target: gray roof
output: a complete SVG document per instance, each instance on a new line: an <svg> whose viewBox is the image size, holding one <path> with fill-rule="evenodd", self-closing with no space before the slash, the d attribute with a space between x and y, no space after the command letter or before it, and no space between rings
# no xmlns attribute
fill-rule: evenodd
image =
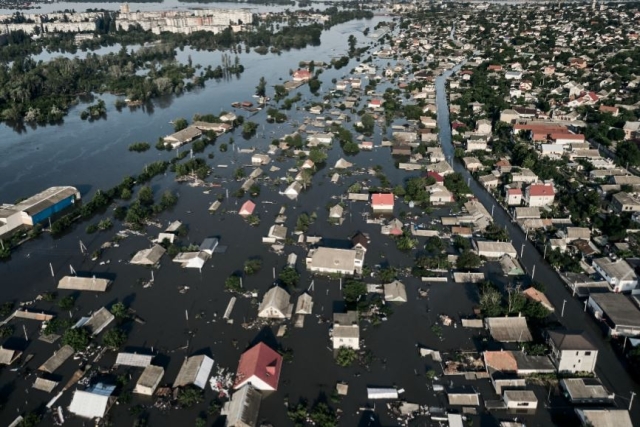
<svg viewBox="0 0 640 427"><path fill-rule="evenodd" d="M333 313L333 320L334 324L345 325L351 325L358 324L358 311L349 311L345 313Z"/></svg>
<svg viewBox="0 0 640 427"><path fill-rule="evenodd" d="M351 249L343 249L323 247L319 247L319 248L311 250L308 255L311 260L310 267L320 269L332 269L353 271L355 268L356 251Z"/></svg>
<svg viewBox="0 0 640 427"><path fill-rule="evenodd" d="M640 327L640 312L636 306L631 302L629 298L622 294L616 293L593 293L588 297L601 308L609 319L617 326L627 326Z"/></svg>
<svg viewBox="0 0 640 427"><path fill-rule="evenodd" d="M58 282L58 289L76 290L83 291L93 291L102 292L106 291L111 282L111 280L101 278L91 277L65 276Z"/></svg>
<svg viewBox="0 0 640 427"><path fill-rule="evenodd" d="M295 313L298 314L311 314L313 306L313 300L311 296L306 292L299 296L296 304Z"/></svg>
<svg viewBox="0 0 640 427"><path fill-rule="evenodd" d="M42 192L28 198L15 205L13 209L26 212L30 215L36 214L71 196L80 197L78 190L74 187L68 186L61 186L59 187L52 187L47 189Z"/></svg>
<svg viewBox="0 0 640 427"><path fill-rule="evenodd" d="M9 365L15 361L21 354L21 352L14 350L6 349L2 347L0 347L0 365Z"/></svg>
<svg viewBox="0 0 640 427"><path fill-rule="evenodd" d="M166 251L162 246L158 245L154 245L153 247L148 249L144 249L136 253L130 262L131 264L144 265L156 265L162 256Z"/></svg>
<svg viewBox="0 0 640 427"><path fill-rule="evenodd" d="M629 414L629 412L625 409L576 409L575 410L579 417L584 420L583 425L589 425L592 427L634 427Z"/></svg>
<svg viewBox="0 0 640 427"><path fill-rule="evenodd" d="M384 296L386 301L399 302L407 302L407 295L405 285L396 280L391 283L384 284Z"/></svg>
<svg viewBox="0 0 640 427"><path fill-rule="evenodd" d="M528 342L533 340L527 325L526 318L522 317L491 317L489 318L485 318L485 323L491 335L496 341L507 342Z"/></svg>
<svg viewBox="0 0 640 427"><path fill-rule="evenodd" d="M518 371L529 371L534 370L540 372L554 372L555 368L549 356L540 356L528 355L521 351L513 351L512 353L516 362Z"/></svg>
<svg viewBox="0 0 640 427"><path fill-rule="evenodd" d="M164 375L164 370L161 366L149 365L145 367L145 368L135 386L140 386L150 388L154 388L158 382Z"/></svg>
<svg viewBox="0 0 640 427"><path fill-rule="evenodd" d="M190 126L173 134L167 136L164 140L174 141L182 143L187 142L201 135L202 135L202 131L194 126Z"/></svg>
<svg viewBox="0 0 640 427"><path fill-rule="evenodd" d="M272 308L277 310L285 317L289 317L293 308L289 301L290 300L290 296L288 292L279 286L275 286L266 292L260 305L258 310L259 316L265 310Z"/></svg>
<svg viewBox="0 0 640 427"><path fill-rule="evenodd" d="M619 280L637 280L637 276L634 270L626 261L622 259L618 259L614 261L607 257L593 259L593 263L597 265L601 269L610 277Z"/></svg>
<svg viewBox="0 0 640 427"><path fill-rule="evenodd" d="M552 330L548 332L549 337L556 349L562 350L579 351L597 351L597 348L589 338L584 331L556 331Z"/></svg>
<svg viewBox="0 0 640 427"><path fill-rule="evenodd" d="M559 380L562 387L568 394L571 400L591 400L595 401L602 400L613 400L614 395L607 390L600 382L597 378L568 378Z"/></svg>
<svg viewBox="0 0 640 427"><path fill-rule="evenodd" d="M74 349L68 345L65 345L57 351L42 365L37 369L48 373L53 373L57 369L70 357L75 353Z"/></svg>
<svg viewBox="0 0 640 427"><path fill-rule="evenodd" d="M97 311L93 313L87 322L82 325L84 327L93 335L97 335L116 318L109 310L107 310L104 306Z"/></svg>
<svg viewBox="0 0 640 427"><path fill-rule="evenodd" d="M262 394L250 384L246 384L235 392L232 396L227 408L227 415L226 426L231 427L235 427L256 426L257 424Z"/></svg>
<svg viewBox="0 0 640 427"><path fill-rule="evenodd" d="M529 402L533 402L538 400L533 391L529 390L506 390L503 395L511 401Z"/></svg>
<svg viewBox="0 0 640 427"><path fill-rule="evenodd" d="M204 388L209 375L213 366L213 360L205 355L199 355L197 356L193 356L188 358L184 361L173 385L174 388L193 384L201 388Z"/></svg>
<svg viewBox="0 0 640 427"><path fill-rule="evenodd" d="M480 401L479 394L475 392L447 392L448 401L450 405L473 406L480 406Z"/></svg>
<svg viewBox="0 0 640 427"><path fill-rule="evenodd" d="M38 377L35 381L32 387L35 389L49 393L57 386L58 382Z"/></svg>

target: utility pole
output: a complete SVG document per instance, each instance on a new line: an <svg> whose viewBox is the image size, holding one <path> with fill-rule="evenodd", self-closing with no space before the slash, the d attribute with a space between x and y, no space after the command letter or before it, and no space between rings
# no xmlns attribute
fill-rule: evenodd
<svg viewBox="0 0 640 427"><path fill-rule="evenodd" d="M561 313L561 317L565 316L564 315L565 306L567 301L566 298L564 301L563 299L563 304Z"/></svg>
<svg viewBox="0 0 640 427"><path fill-rule="evenodd" d="M492 207L491 211L491 215L492 217L494 216L494 212L495 204L493 204Z"/></svg>
<svg viewBox="0 0 640 427"><path fill-rule="evenodd" d="M535 274L535 270L536 266L534 263L533 267L531 279L532 278L533 281Z"/></svg>
<svg viewBox="0 0 640 427"><path fill-rule="evenodd" d="M632 391L631 394L630 402L629 405L629 409L627 410L631 411L634 398L636 394L636 393Z"/></svg>
<svg viewBox="0 0 640 427"><path fill-rule="evenodd" d="M524 242L521 247L520 257L521 259L523 258L523 254L525 246Z"/></svg>
<svg viewBox="0 0 640 427"><path fill-rule="evenodd" d="M588 311L587 310L587 308L588 300L585 300L584 307L584 312Z"/></svg>

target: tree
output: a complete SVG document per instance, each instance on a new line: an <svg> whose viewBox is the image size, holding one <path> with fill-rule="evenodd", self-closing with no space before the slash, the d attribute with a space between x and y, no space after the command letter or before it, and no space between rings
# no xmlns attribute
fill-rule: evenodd
<svg viewBox="0 0 640 427"><path fill-rule="evenodd" d="M244 264L244 271L247 275L251 275L255 274L261 269L262 265L262 260L258 258L249 258L251 259L246 260Z"/></svg>
<svg viewBox="0 0 640 427"><path fill-rule="evenodd" d="M60 309L66 311L70 311L73 307L75 303L75 299L71 296L67 296L59 300L58 305Z"/></svg>
<svg viewBox="0 0 640 427"><path fill-rule="evenodd" d="M434 254L436 253L440 253L445 249L445 245L441 238L437 236L430 236L427 240L426 244L425 245L425 250L430 253Z"/></svg>
<svg viewBox="0 0 640 427"><path fill-rule="evenodd" d="M501 304L502 302L502 297L499 291L494 288L489 288L483 292L480 298L480 307L482 312L485 317L492 317L501 316L504 311Z"/></svg>
<svg viewBox="0 0 640 427"><path fill-rule="evenodd" d="M337 353L336 358L336 362L339 366L344 367L350 366L357 358L357 354L355 350L351 348L345 347L340 347Z"/></svg>
<svg viewBox="0 0 640 427"><path fill-rule="evenodd" d="M367 294L367 289L366 284L360 281L352 279L348 279L344 284L343 289L343 298L347 304L354 304L358 302L361 298Z"/></svg>
<svg viewBox="0 0 640 427"><path fill-rule="evenodd" d="M41 423L41 416L35 413L30 413L23 417L23 418L18 425L18 427L34 427Z"/></svg>
<svg viewBox="0 0 640 427"><path fill-rule="evenodd" d="M632 166L640 166L640 150L634 142L630 141L623 141L616 145L616 161L618 165L626 167L627 165Z"/></svg>
<svg viewBox="0 0 640 427"><path fill-rule="evenodd" d="M255 134L258 127L258 124L250 121L246 121L243 125L242 130L242 134L245 138L251 136Z"/></svg>
<svg viewBox="0 0 640 427"><path fill-rule="evenodd" d="M238 275L234 274L230 276L225 280L225 289L235 292L241 292L242 290L241 279Z"/></svg>
<svg viewBox="0 0 640 427"><path fill-rule="evenodd" d="M76 351L82 351L86 349L89 344L90 335L86 328L81 327L79 328L69 329L64 332L62 339L62 343L71 347Z"/></svg>
<svg viewBox="0 0 640 427"><path fill-rule="evenodd" d="M469 249L465 249L458 257L456 261L456 268L460 270L469 270L474 269L479 267L481 263L480 257Z"/></svg>
<svg viewBox="0 0 640 427"><path fill-rule="evenodd" d="M174 131L177 132L184 129L188 127L188 123L186 119L182 118L177 118L179 119L174 120L173 124L174 126Z"/></svg>
<svg viewBox="0 0 640 427"><path fill-rule="evenodd" d="M127 338L127 334L123 330L118 328L114 328L106 332L103 337L103 344L113 350L116 350L122 346L126 342Z"/></svg>
<svg viewBox="0 0 640 427"><path fill-rule="evenodd" d="M150 186L148 185L144 185L146 186L141 187L138 193L138 201L144 206L150 206L154 204L153 192Z"/></svg>
<svg viewBox="0 0 640 427"><path fill-rule="evenodd" d="M396 278L396 270L392 267L388 267L381 270L380 269L379 276L380 280L384 283L389 283L393 282Z"/></svg>
<svg viewBox="0 0 640 427"><path fill-rule="evenodd" d="M178 395L178 403L181 407L186 408L191 407L202 402L203 398L202 390L189 386L181 389Z"/></svg>
<svg viewBox="0 0 640 427"><path fill-rule="evenodd" d="M364 133L369 134L373 132L375 124L374 118L370 115L370 114L366 113L361 117L361 121Z"/></svg>
<svg viewBox="0 0 640 427"><path fill-rule="evenodd" d="M486 239L496 241L505 241L509 240L509 235L506 229L495 223L490 223L484 231L483 235Z"/></svg>
<svg viewBox="0 0 640 427"><path fill-rule="evenodd" d="M278 277L281 283L290 288L294 288L297 284L299 279L299 275L295 268L291 267L286 267L280 272Z"/></svg>
<svg viewBox="0 0 640 427"><path fill-rule="evenodd" d="M113 315L118 319L123 319L123 318L127 317L127 307L121 302L117 302L112 306L110 310Z"/></svg>
<svg viewBox="0 0 640 427"><path fill-rule="evenodd" d="M461 251L468 250L471 246L471 245L468 239L460 235L455 235L453 243L455 248Z"/></svg>
<svg viewBox="0 0 640 427"><path fill-rule="evenodd" d="M321 82L317 77L313 77L315 78L310 79L308 83L309 84L309 88L312 93L317 93L321 86Z"/></svg>
<svg viewBox="0 0 640 427"><path fill-rule="evenodd" d="M264 97L266 94L266 85L267 83L265 78L263 77L261 77L257 86L256 87L256 95Z"/></svg>
<svg viewBox="0 0 640 427"><path fill-rule="evenodd" d="M409 251L415 248L417 244L417 239L413 238L409 233L405 231L401 236L399 236L395 239L396 243L398 249L402 251Z"/></svg>
<svg viewBox="0 0 640 427"><path fill-rule="evenodd" d="M325 162L327 158L327 154L324 150L315 147L310 150L309 154L309 158L315 165L321 164Z"/></svg>
<svg viewBox="0 0 640 427"><path fill-rule="evenodd" d="M160 204L163 210L167 209L176 205L178 200L177 196L169 190L166 190L162 195L161 197Z"/></svg>
<svg viewBox="0 0 640 427"><path fill-rule="evenodd" d="M319 427L337 427L337 418L333 410L324 403L320 402L315 405L311 411L310 415L309 415L314 424Z"/></svg>

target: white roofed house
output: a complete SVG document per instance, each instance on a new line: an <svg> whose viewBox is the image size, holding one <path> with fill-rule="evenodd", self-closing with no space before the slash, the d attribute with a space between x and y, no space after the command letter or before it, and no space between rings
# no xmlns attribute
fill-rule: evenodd
<svg viewBox="0 0 640 427"><path fill-rule="evenodd" d="M429 200L433 205L440 205L455 202L454 196L443 184L439 183L434 184L426 187L427 191L431 194Z"/></svg>
<svg viewBox="0 0 640 427"><path fill-rule="evenodd" d="M357 350L360 348L359 340L360 334L359 336L358 311L349 311L346 313L334 313L332 337L334 350L338 350L342 347L351 348Z"/></svg>
<svg viewBox="0 0 640 427"><path fill-rule="evenodd" d="M293 200L296 199L301 192L303 188L301 183L297 181L294 181L286 188L282 194Z"/></svg>
<svg viewBox="0 0 640 427"><path fill-rule="evenodd" d="M112 394L116 387L115 385L107 385L98 383L84 390L75 390L71 403L68 408L70 412L80 417L90 419L99 418L103 418L116 399Z"/></svg>
<svg viewBox="0 0 640 427"><path fill-rule="evenodd" d="M291 317L293 309L293 304L289 302L290 300L290 296L288 292L279 286L274 286L266 292L258 309L258 317L272 319L283 319Z"/></svg>
<svg viewBox="0 0 640 427"><path fill-rule="evenodd" d="M592 264L594 268L609 284L613 292L627 292L636 289L639 281L634 269L624 260L620 259L613 260L608 257L594 259Z"/></svg>

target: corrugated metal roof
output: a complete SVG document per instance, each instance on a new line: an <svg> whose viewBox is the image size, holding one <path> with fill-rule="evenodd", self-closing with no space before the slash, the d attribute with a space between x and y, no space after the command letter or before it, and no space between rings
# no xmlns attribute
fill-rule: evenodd
<svg viewBox="0 0 640 427"><path fill-rule="evenodd" d="M65 345L56 352L42 365L38 369L45 372L52 373L62 365L67 359L73 355L75 351L71 346Z"/></svg>
<svg viewBox="0 0 640 427"><path fill-rule="evenodd" d="M150 365L154 355L147 355L132 353L120 352L122 353L118 353L117 358L115 365L131 366L136 367L140 367L144 368Z"/></svg>

